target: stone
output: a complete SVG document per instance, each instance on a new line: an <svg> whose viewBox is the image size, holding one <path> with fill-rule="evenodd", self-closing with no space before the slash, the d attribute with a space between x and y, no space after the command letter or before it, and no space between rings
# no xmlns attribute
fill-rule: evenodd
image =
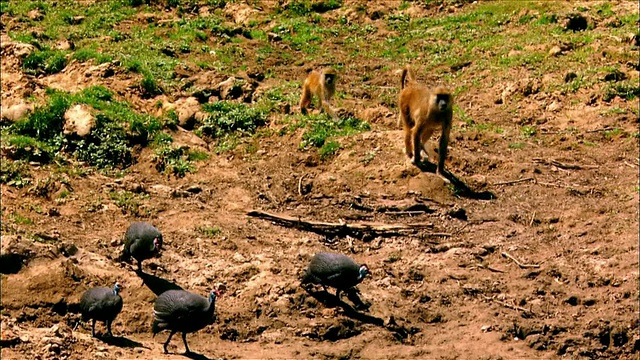
<svg viewBox="0 0 640 360"><path fill-rule="evenodd" d="M91 110L86 104L77 104L66 111L64 115L64 120L63 133L66 135L76 135L80 137L83 137L89 134L95 125L95 119L90 110Z"/></svg>

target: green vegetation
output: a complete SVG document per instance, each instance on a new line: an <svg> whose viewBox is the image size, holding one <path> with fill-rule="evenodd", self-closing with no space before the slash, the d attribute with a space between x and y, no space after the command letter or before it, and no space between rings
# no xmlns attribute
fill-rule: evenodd
<svg viewBox="0 0 640 360"><path fill-rule="evenodd" d="M217 227L203 226L196 226L196 231L201 234L208 237L214 237L222 233L221 229Z"/></svg>
<svg viewBox="0 0 640 360"><path fill-rule="evenodd" d="M110 191L109 194L109 198L121 209L124 214L130 214L136 216L144 216L149 215L148 210L143 209L142 204L143 200L148 199L149 196L145 194L138 194L128 191Z"/></svg>
<svg viewBox="0 0 640 360"><path fill-rule="evenodd" d="M188 147L173 147L169 145L159 147L156 151L153 159L156 164L156 169L161 173L170 173L178 177L185 177L187 172L193 172L195 169L189 158Z"/></svg>

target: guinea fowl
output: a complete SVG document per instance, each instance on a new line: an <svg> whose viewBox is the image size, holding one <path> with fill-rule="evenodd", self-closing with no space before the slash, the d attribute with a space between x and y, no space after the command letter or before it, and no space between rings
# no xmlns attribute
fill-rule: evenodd
<svg viewBox="0 0 640 360"><path fill-rule="evenodd" d="M366 264L359 265L352 259L345 255L337 253L320 252L313 256L302 280L302 285L310 283L322 285L326 292L326 286L337 288L335 297L340 298L340 292L351 288L360 283L370 272Z"/></svg>
<svg viewBox="0 0 640 360"><path fill-rule="evenodd" d="M173 335L177 332L181 332L187 355L191 352L187 343L186 337L187 333L197 332L208 325L212 324L215 319L215 303L216 299L221 293L217 290L212 290L209 295L208 299L202 296L183 290L167 290L157 297L154 306L154 319L152 327L153 336L162 331L167 330L171 331L168 338L164 344L164 352L168 353L167 347Z"/></svg>
<svg viewBox="0 0 640 360"><path fill-rule="evenodd" d="M127 262L132 257L136 259L138 263L138 271L142 271L142 261L154 257L161 250L163 239L161 232L154 226L146 222L133 222L128 228L125 234L125 244L121 259Z"/></svg>
<svg viewBox="0 0 640 360"><path fill-rule="evenodd" d="M97 320L105 322L109 335L113 336L111 329L111 324L123 308L123 301L119 293L122 287L117 281L112 289L107 287L96 287L86 290L82 296L79 304L83 320L92 319L92 336L95 337L95 325Z"/></svg>

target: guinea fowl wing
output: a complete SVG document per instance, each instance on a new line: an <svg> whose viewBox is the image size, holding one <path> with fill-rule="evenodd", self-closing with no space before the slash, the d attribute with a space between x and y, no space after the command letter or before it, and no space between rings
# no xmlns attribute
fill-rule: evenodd
<svg viewBox="0 0 640 360"><path fill-rule="evenodd" d="M171 326L186 324L201 320L209 308L209 304L208 300L201 296L184 291L176 290L168 290L157 299L154 308L154 316L159 330L173 327Z"/></svg>

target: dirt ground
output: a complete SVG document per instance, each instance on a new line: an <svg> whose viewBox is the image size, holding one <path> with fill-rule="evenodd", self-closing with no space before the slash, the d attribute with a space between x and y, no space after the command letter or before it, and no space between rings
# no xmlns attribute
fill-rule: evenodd
<svg viewBox="0 0 640 360"><path fill-rule="evenodd" d="M158 174L146 148L122 178L110 178L96 171L53 183L48 196L39 196L33 190L2 186L2 247L31 254L26 266L16 274L2 275L2 359L170 359L185 351L179 336L172 340L169 356L162 353L166 332L153 338L150 330L155 286L163 286L157 277L203 295L218 283L224 283L227 291L217 302L217 323L189 336L189 346L204 359L455 359L574 358L635 359L640 346L638 312L638 146L636 114L601 117L602 111L612 107L637 108L637 100L590 101L597 88L571 94L571 99L544 97L523 99L517 116L494 103L502 90L495 88L483 93L462 92L456 101L476 122L506 128L505 134L468 128L457 118L447 166L463 185L449 186L432 172L422 172L404 160L401 130L396 127L396 111L379 104L375 93L352 104L356 115L369 110L372 130L351 137L351 143L334 158L323 162L313 152L298 150L301 133L256 139L257 152L249 157L239 148L198 163L198 171L181 179ZM315 251L343 251L370 268L372 274L358 286L361 299L372 304L368 312L354 314L350 306L322 302L299 287L299 276ZM400 236L346 237L331 238L247 216L249 210L261 210L311 221L396 224L431 223L434 227ZM92 339L90 326L78 324L77 303L83 291L90 286L109 286L117 280L123 284L124 309L112 325L116 340ZM127 224L140 219L152 222L164 232L165 247L160 258L145 261L146 280L136 276L132 266L116 261ZM123 212L108 196L110 190L139 192L143 217ZM510 148L523 119L539 119L536 140L527 140L526 150ZM94 80L80 79L71 71L37 79L39 83L87 86ZM3 55L3 93L26 81ZM130 79L118 74L109 79L111 89L126 91ZM56 165L33 167L34 180L47 178ZM380 86L395 86L398 77L390 71L379 78ZM152 108L154 101L126 95L141 108ZM528 75L516 69L503 77L517 80ZM20 224L10 214L28 216L34 224ZM39 234L54 241L34 242L25 234ZM178 131L173 137L187 142L195 135ZM64 201L56 200L56 192L73 189ZM220 228L220 233L206 233L203 228ZM281 77L303 76L303 69ZM91 64L73 64L81 71ZM559 101L559 109L544 105Z"/></svg>

